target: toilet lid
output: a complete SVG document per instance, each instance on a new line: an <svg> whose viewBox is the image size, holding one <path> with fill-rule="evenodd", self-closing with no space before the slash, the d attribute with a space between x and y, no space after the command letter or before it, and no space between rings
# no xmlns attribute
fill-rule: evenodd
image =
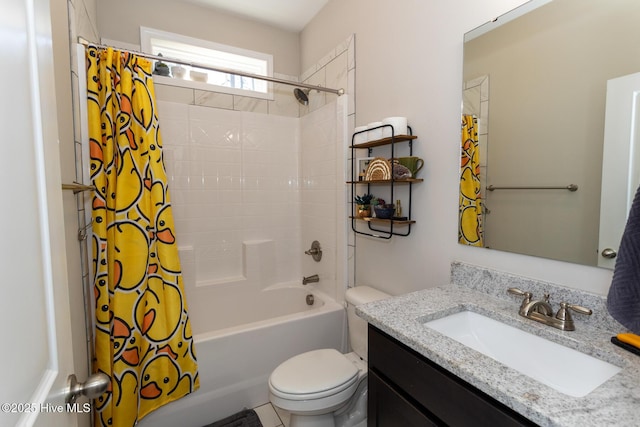
<svg viewBox="0 0 640 427"><path fill-rule="evenodd" d="M280 394L286 394L288 398L294 399L299 398L318 398L337 393L347 388L357 381L358 371L355 365L342 354L334 349L321 349L299 354L284 362L272 372L269 382L273 389Z"/></svg>

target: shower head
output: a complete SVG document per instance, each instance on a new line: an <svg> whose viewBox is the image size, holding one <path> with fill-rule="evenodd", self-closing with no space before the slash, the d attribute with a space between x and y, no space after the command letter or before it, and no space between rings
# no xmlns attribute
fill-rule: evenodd
<svg viewBox="0 0 640 427"><path fill-rule="evenodd" d="M303 105L307 106L309 101L308 97L310 90L311 89L307 89L295 88L294 90L294 94L298 102Z"/></svg>

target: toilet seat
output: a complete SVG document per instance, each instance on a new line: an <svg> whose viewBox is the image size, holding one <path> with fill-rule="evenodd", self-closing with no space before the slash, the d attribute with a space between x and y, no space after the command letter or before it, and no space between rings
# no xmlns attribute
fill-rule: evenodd
<svg viewBox="0 0 640 427"><path fill-rule="evenodd" d="M354 386L358 380L359 369L344 355L334 349L321 349L299 354L284 362L273 371L269 380L269 386L272 394L282 399L297 401L320 399L340 393Z"/></svg>

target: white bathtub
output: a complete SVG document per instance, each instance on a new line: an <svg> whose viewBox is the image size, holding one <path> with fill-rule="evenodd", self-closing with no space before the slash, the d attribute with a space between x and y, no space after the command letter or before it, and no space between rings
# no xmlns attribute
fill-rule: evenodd
<svg viewBox="0 0 640 427"><path fill-rule="evenodd" d="M145 417L138 425L142 427L200 427L218 420L246 408L252 408L268 402L268 378L273 369L286 359L302 352L320 348L333 348L344 352L346 345L346 312L343 306L319 292L311 292L301 286L292 286L265 290L248 295L236 295L234 302L232 297L219 299L217 306L208 311L206 323L210 325L221 325L222 329L203 331L203 324L193 325L200 376L200 389L184 398L163 407ZM308 293L314 294L315 304L309 307L305 301ZM242 324L240 319L250 319L248 323ZM199 323L204 323L205 319L200 316Z"/></svg>

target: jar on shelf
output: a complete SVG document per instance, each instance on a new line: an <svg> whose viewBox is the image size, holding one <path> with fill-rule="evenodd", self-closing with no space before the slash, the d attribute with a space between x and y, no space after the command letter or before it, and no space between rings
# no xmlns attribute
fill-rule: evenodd
<svg viewBox="0 0 640 427"><path fill-rule="evenodd" d="M371 205L357 205L356 210L356 217L359 218L366 218L371 217Z"/></svg>

